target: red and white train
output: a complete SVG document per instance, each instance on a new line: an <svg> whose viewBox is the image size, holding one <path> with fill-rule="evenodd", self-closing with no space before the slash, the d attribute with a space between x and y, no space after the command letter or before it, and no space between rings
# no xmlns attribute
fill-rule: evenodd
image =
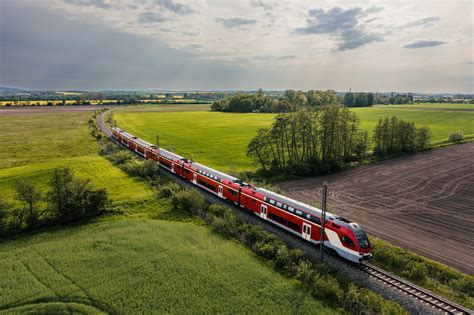
<svg viewBox="0 0 474 315"><path fill-rule="evenodd" d="M252 212L256 215L314 244L320 244L321 210L311 206L265 189L252 186L239 179L195 162L190 161L176 154L140 139L116 127L112 127L112 135L117 141L145 158L153 160L160 166L170 172L185 179L200 188L218 196ZM353 262L359 263L372 257L372 249L366 234L358 224L333 214L326 213L326 220L324 232L324 245L334 251L340 256Z"/></svg>

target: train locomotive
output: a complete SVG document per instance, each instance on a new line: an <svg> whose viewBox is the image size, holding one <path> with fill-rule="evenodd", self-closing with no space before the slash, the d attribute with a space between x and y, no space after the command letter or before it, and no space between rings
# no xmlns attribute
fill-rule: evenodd
<svg viewBox="0 0 474 315"><path fill-rule="evenodd" d="M145 158L153 160L161 167L198 187L251 212L263 219L315 245L320 243L321 210L311 206L263 188L258 188L239 179L195 162L190 161L174 153L158 147L134 136L116 127L112 127L112 137L118 142ZM366 234L358 224L336 215L327 212L324 231L324 246L333 251L343 258L355 263L359 263L372 258L372 248Z"/></svg>

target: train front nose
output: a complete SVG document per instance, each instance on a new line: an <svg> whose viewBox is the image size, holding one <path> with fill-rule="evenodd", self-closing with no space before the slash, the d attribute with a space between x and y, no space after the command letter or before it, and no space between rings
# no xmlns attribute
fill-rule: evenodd
<svg viewBox="0 0 474 315"><path fill-rule="evenodd" d="M359 262L360 263L364 261L371 261L373 257L372 253L364 254L360 253Z"/></svg>

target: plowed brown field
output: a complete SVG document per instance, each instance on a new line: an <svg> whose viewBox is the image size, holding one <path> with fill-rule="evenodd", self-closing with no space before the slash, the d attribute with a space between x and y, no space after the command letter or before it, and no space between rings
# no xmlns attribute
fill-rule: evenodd
<svg viewBox="0 0 474 315"><path fill-rule="evenodd" d="M328 176L284 182L278 185L289 196L308 203L319 203L322 183L325 179L328 183L328 205L331 211L361 224L367 232L400 246L473 275L474 269L474 143L467 143L400 158L393 159Z"/></svg>

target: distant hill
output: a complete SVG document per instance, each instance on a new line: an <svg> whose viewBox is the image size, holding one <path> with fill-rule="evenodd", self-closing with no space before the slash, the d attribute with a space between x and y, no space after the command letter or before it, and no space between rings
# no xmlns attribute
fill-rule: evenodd
<svg viewBox="0 0 474 315"><path fill-rule="evenodd" d="M0 92L19 92L24 91L24 90L16 88L8 87L4 87L0 86Z"/></svg>

